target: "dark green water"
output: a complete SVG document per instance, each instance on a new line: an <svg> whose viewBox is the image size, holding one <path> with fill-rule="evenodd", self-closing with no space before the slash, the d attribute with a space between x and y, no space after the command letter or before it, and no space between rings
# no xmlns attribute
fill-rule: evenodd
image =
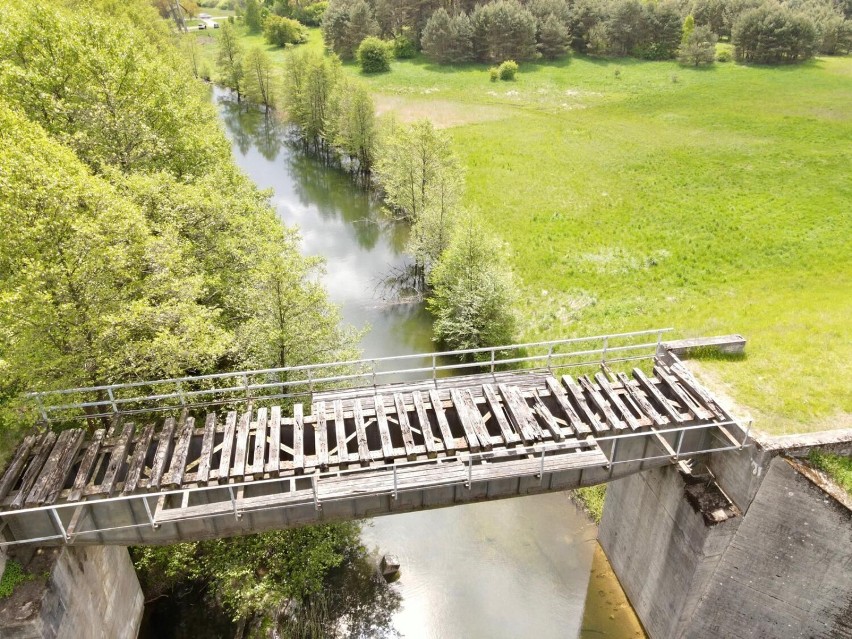
<svg viewBox="0 0 852 639"><path fill-rule="evenodd" d="M516 638L635 637L635 626L629 619L613 622L616 611L623 618L624 600L616 581L597 565L597 580L590 580L596 547L596 529L565 494L553 494L377 518L364 529L365 543L401 557L402 576L395 586L402 596L402 605L394 616L394 625L404 636L418 638ZM380 280L392 269L406 263L402 252L408 229L384 221L378 205L343 173L324 166L288 144L286 130L259 113L239 107L223 92L214 88L214 96L239 165L260 187L272 189L272 200L283 222L300 227L304 253L326 258L324 282L332 299L341 305L345 321L357 327L371 327L362 343L365 358L432 351L430 318L421 305L394 303L381 295Z"/></svg>

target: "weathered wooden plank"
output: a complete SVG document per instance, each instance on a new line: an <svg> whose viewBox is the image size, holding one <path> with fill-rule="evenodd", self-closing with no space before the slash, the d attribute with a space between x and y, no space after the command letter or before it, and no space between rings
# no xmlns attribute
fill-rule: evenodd
<svg viewBox="0 0 852 639"><path fill-rule="evenodd" d="M265 471L275 477L279 476L280 471L281 433L281 406L273 406L271 409L269 436L270 440L269 445L269 455Z"/></svg>
<svg viewBox="0 0 852 639"><path fill-rule="evenodd" d="M53 504L61 493L76 458L85 436L85 429L70 429L74 434L69 439L57 465L54 474L45 490L40 502L46 504Z"/></svg>
<svg viewBox="0 0 852 639"><path fill-rule="evenodd" d="M677 399L684 410L699 419L710 419L714 416L711 412L702 406L686 392L681 388L677 380L663 367L659 365L655 365L653 370L656 376L661 380L661 384L668 389Z"/></svg>
<svg viewBox="0 0 852 639"><path fill-rule="evenodd" d="M49 431L44 434L39 443L35 454L24 473L20 487L16 496L11 505L12 509L17 509L21 508L34 483L37 479L56 441L57 437L56 433Z"/></svg>
<svg viewBox="0 0 852 639"><path fill-rule="evenodd" d="M382 452L383 456L387 460L393 459L394 455L394 450L388 424L387 415L384 403L384 397L380 395L376 395L374 400L377 423L381 440Z"/></svg>
<svg viewBox="0 0 852 639"><path fill-rule="evenodd" d="M529 407L520 392L516 387L503 384L498 384L498 390L503 400L503 404L510 419L523 440L524 444L532 443L539 440L543 440L543 434L538 425Z"/></svg>
<svg viewBox="0 0 852 639"><path fill-rule="evenodd" d="M79 500L83 492L89 481L90 475L97 459L106 432L105 429L99 429L94 432L91 442L88 445L82 459L72 488L68 496L67 501L71 502Z"/></svg>
<svg viewBox="0 0 852 639"><path fill-rule="evenodd" d="M146 457L154 434L154 424L149 422L143 429L136 442L131 460L129 464L122 492L125 494L131 494L137 487L145 466Z"/></svg>
<svg viewBox="0 0 852 639"><path fill-rule="evenodd" d="M686 421L672 406L669 402L660 392L656 387L644 374L639 368L633 368L633 375L648 395L649 399L653 399L666 415L672 420L679 423Z"/></svg>
<svg viewBox="0 0 852 639"><path fill-rule="evenodd" d="M647 400L634 385L634 384L625 374L620 372L616 375L628 394L639 407L642 413L656 425L661 427L670 421L661 415Z"/></svg>
<svg viewBox="0 0 852 639"><path fill-rule="evenodd" d="M110 496L114 493L118 476L126 463L129 448L136 426L132 423L125 423L121 433L113 447L109 460L106 471L100 486L101 488L100 492Z"/></svg>
<svg viewBox="0 0 852 639"><path fill-rule="evenodd" d="M300 402L293 406L293 466L295 472L303 472L305 468L304 439L304 419L303 406Z"/></svg>
<svg viewBox="0 0 852 639"><path fill-rule="evenodd" d="M349 459L349 455L347 445L347 439L344 416L343 404L341 400L334 400L333 405L336 438L337 446L336 444L338 459L339 463L344 464L348 463Z"/></svg>
<svg viewBox="0 0 852 639"><path fill-rule="evenodd" d="M263 475L265 467L265 456L267 440L268 416L268 409L265 407L259 407L257 415L257 420L256 424L253 457L251 464L247 466L246 473L258 478Z"/></svg>
<svg viewBox="0 0 852 639"><path fill-rule="evenodd" d="M166 466L170 452L173 446L174 442L173 438L176 425L176 421L172 416L165 420L164 425L159 435L159 440L152 467L150 480L148 485L150 489L159 489Z"/></svg>
<svg viewBox="0 0 852 639"><path fill-rule="evenodd" d="M488 431L483 418L477 406L470 389L462 389L461 396L467 410L467 412L480 443L481 447L488 451L492 449L491 437Z"/></svg>
<svg viewBox="0 0 852 639"><path fill-rule="evenodd" d="M469 414L468 408L465 404L461 390L454 388L450 388L450 397L459 420L462 426L469 450L475 453L480 451L480 442L475 429L473 416Z"/></svg>
<svg viewBox="0 0 852 639"><path fill-rule="evenodd" d="M548 409L537 392L533 390L533 397L535 409L556 441L563 441L565 438L558 423Z"/></svg>
<svg viewBox="0 0 852 639"><path fill-rule="evenodd" d="M195 418L187 416L182 418L182 423L179 428L177 442L170 461L169 470L167 474L166 485L173 487L180 486L183 482L183 480L189 448L195 425Z"/></svg>
<svg viewBox="0 0 852 639"><path fill-rule="evenodd" d="M394 393L393 397L400 429L407 458L412 461L417 457L416 453L413 433L411 427L408 417L404 400L401 393Z"/></svg>
<svg viewBox="0 0 852 639"><path fill-rule="evenodd" d="M229 478L232 464L232 457L237 421L237 411L229 411L226 418L221 451L218 476L217 481L221 482Z"/></svg>
<svg viewBox="0 0 852 639"><path fill-rule="evenodd" d="M428 457L433 458L437 456L437 449L431 427L427 411L426 411L421 392L419 391L412 391L412 398L418 421L418 425L424 440L424 446L427 452Z"/></svg>
<svg viewBox="0 0 852 639"><path fill-rule="evenodd" d="M608 431L608 427L600 422L596 415L589 407L582 391L574 382L571 376L563 374L562 379L563 386L567 389L570 398L573 399L575 405L578 409L578 413L585 422L592 427L593 432L604 432Z"/></svg>
<svg viewBox="0 0 852 639"><path fill-rule="evenodd" d="M61 432L58 437L39 473L36 480L26 496L24 504L28 507L39 505L44 502L42 498L55 472L63 452L73 436L81 431L75 429L75 431L67 430Z"/></svg>
<svg viewBox="0 0 852 639"><path fill-rule="evenodd" d="M505 415L504 411L493 385L485 383L482 387L487 404L499 427L504 441L507 446L515 446L520 440L518 433L514 431Z"/></svg>
<svg viewBox="0 0 852 639"><path fill-rule="evenodd" d="M122 423L123 419L123 415L120 413L115 413L111 419L110 424L106 433L105 442L108 442L115 437L119 427Z"/></svg>
<svg viewBox="0 0 852 639"><path fill-rule="evenodd" d="M619 430L627 427L615 414L610 406L587 376L580 376L578 380L581 386L592 402L604 416L606 423L611 427Z"/></svg>
<svg viewBox="0 0 852 639"><path fill-rule="evenodd" d="M724 411L719 405L695 379L689 370L680 363L676 363L671 368L673 374L694 397L717 418L722 419L726 419Z"/></svg>
<svg viewBox="0 0 852 639"><path fill-rule="evenodd" d="M353 405L353 417L356 431L356 435L358 446L358 454L360 465L366 465L372 462L366 434L365 425L362 405L360 399L355 399Z"/></svg>
<svg viewBox="0 0 852 639"><path fill-rule="evenodd" d="M4 499L14 486L24 469L30 452L37 440L36 435L27 435L17 449L13 459L7 468L0 483L0 499Z"/></svg>
<svg viewBox="0 0 852 639"><path fill-rule="evenodd" d="M626 423L632 430L637 430L641 426L630 410L621 400L617 395L604 374L600 373L596 373L595 378L603 393L607 400L611 405L621 416Z"/></svg>
<svg viewBox="0 0 852 639"><path fill-rule="evenodd" d="M324 470L328 468L329 460L326 405L325 401L318 401L312 411L316 417L315 430L315 447L318 465Z"/></svg>
<svg viewBox="0 0 852 639"><path fill-rule="evenodd" d="M204 432L197 473L196 477L196 481L202 484L208 483L213 458L216 429L217 416L215 411L207 414L205 421Z"/></svg>
<svg viewBox="0 0 852 639"><path fill-rule="evenodd" d="M435 414L445 449L448 454L453 456L456 452L455 440L452 434L439 394L437 390L431 389L429 392L430 401L432 409Z"/></svg>
<svg viewBox="0 0 852 639"><path fill-rule="evenodd" d="M572 406L566 395L564 390L555 378L549 376L546 380L546 385L571 426L578 435L592 433L591 426L583 421L578 415Z"/></svg>
<svg viewBox="0 0 852 639"><path fill-rule="evenodd" d="M246 473L246 459L248 451L248 445L251 423L251 419L253 411L250 409L244 412L241 416L237 427L235 445L234 461L231 476L238 480L242 480Z"/></svg>
<svg viewBox="0 0 852 639"><path fill-rule="evenodd" d="M661 446L666 453L668 455L674 460L677 456L676 452L665 438L656 428L652 427L650 429L653 433L657 441Z"/></svg>

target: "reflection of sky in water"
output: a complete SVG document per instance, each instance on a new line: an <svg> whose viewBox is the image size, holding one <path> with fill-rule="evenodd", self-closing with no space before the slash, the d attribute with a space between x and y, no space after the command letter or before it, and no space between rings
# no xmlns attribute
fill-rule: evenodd
<svg viewBox="0 0 852 639"><path fill-rule="evenodd" d="M364 541L401 557L403 608L395 617L396 627L409 638L495 638L535 637L539 639L578 637L592 558L594 529L563 493L514 499L378 518L365 532ZM332 299L342 305L344 320L358 327L372 326L362 343L365 358L432 351L430 319L421 306L386 304L377 292L378 278L403 262L404 232L382 220L378 206L343 173L329 170L288 147L283 130L266 131L263 116L220 101L220 112L233 143L237 163L260 187L274 189L272 200L283 222L300 228L304 253L326 257L325 284Z"/></svg>

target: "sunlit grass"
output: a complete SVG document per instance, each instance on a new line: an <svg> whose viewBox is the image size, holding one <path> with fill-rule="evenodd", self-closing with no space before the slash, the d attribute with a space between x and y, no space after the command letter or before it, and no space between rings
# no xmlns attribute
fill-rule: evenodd
<svg viewBox="0 0 852 639"><path fill-rule="evenodd" d="M709 69L682 68L675 63L576 57L556 63L524 64L515 82L489 82L487 66L438 67L421 58L393 63L391 72L366 77L351 63L343 69L372 88L379 105L404 117L436 112L450 125L466 174L465 204L475 209L512 246L514 268L522 296L523 340L672 326L683 336L741 333L748 339L747 356L739 361L711 360L701 364L730 386L731 395L757 418L756 428L775 433L849 426L852 418L850 317L852 305L852 58L820 58L804 65L778 68L718 64ZM259 35L244 40L268 48L279 65L288 52L267 46ZM320 33L312 29L309 47L322 48Z"/></svg>

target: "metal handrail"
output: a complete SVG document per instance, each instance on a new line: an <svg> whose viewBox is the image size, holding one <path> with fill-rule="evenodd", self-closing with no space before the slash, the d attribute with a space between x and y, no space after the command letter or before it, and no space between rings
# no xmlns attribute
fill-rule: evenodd
<svg viewBox="0 0 852 639"><path fill-rule="evenodd" d="M623 333L470 349L394 356L215 374L27 393L28 398L35 400L42 420L47 423L55 421L49 414L64 411L81 410L87 412L81 418L105 417L118 413L154 412L185 407L196 407L232 402L239 398L221 399L226 394L238 394L260 400L309 395L319 386L353 383L355 388L377 385L387 377L415 375L423 377L420 381L437 380L439 373L479 368L495 373L498 367L543 362L548 370L596 364L600 361L626 361L650 357L661 344L663 334L674 329L665 328ZM147 387L151 389L168 384L176 389L153 394L125 397L118 396L119 391ZM183 384L213 382L219 380L240 380L239 385L184 390ZM75 394L96 394L96 399L52 405L50 398ZM304 372L306 379L287 379L249 383L249 379L260 376L274 376ZM438 364L439 358L458 357L488 354L483 360ZM603 347L561 352L558 347L589 342L601 342ZM424 359L431 365L380 369L380 365ZM612 340L627 340L651 335L655 335L656 341L636 344L612 344ZM354 368L356 372L314 377L315 371L327 371L340 368ZM251 395L256 391L271 389L290 389L302 387L301 392L286 392ZM178 403L134 409L133 405L168 402L176 399ZM564 363L568 358L600 356L598 360ZM547 349L545 354L523 355L525 349ZM636 351L650 351L648 356L626 356ZM108 407L106 412L92 412L101 407ZM190 401L212 396L210 401ZM515 357L500 357L515 352Z"/></svg>

